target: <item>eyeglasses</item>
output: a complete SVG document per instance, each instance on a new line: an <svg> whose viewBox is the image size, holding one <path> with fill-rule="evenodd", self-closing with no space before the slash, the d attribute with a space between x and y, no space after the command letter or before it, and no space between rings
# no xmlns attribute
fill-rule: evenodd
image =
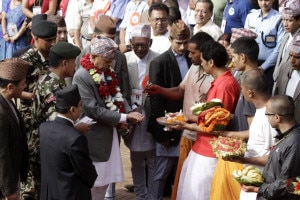
<svg viewBox="0 0 300 200"><path fill-rule="evenodd" d="M279 114L267 113L266 111L265 115L268 116L276 115L281 116L285 116L290 115L292 114Z"/></svg>
<svg viewBox="0 0 300 200"><path fill-rule="evenodd" d="M131 47L135 48L139 48L139 47L143 48L147 48L149 45L149 43L136 43L131 45L133 46Z"/></svg>
<svg viewBox="0 0 300 200"><path fill-rule="evenodd" d="M277 114L265 113L266 116L270 116L275 115Z"/></svg>
<svg viewBox="0 0 300 200"><path fill-rule="evenodd" d="M164 23L168 22L168 18L155 18L150 20L153 22L158 23L159 22Z"/></svg>

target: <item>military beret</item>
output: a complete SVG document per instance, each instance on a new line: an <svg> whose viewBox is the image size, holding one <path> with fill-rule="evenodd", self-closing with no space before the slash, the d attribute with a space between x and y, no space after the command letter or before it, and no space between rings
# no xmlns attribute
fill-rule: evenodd
<svg viewBox="0 0 300 200"><path fill-rule="evenodd" d="M59 90L55 93L56 99L55 109L68 109L73 106L77 106L79 102L81 99L78 88L76 84L73 84L61 90Z"/></svg>
<svg viewBox="0 0 300 200"><path fill-rule="evenodd" d="M48 15L47 20L53 22L57 24L57 27L66 27L66 23L63 17L62 17L58 15Z"/></svg>
<svg viewBox="0 0 300 200"><path fill-rule="evenodd" d="M185 40L190 38L190 31L187 25L181 20L177 20L172 24L171 28L170 35L173 39L184 40Z"/></svg>
<svg viewBox="0 0 300 200"><path fill-rule="evenodd" d="M43 20L40 21L32 25L32 29L31 30L34 35L40 38L48 38L56 36L57 32L57 26L54 22Z"/></svg>
<svg viewBox="0 0 300 200"><path fill-rule="evenodd" d="M32 18L32 25L33 25L43 20L47 20L47 15L45 14L36 14L38 15L34 15Z"/></svg>
<svg viewBox="0 0 300 200"><path fill-rule="evenodd" d="M116 25L112 18L106 15L102 15L98 20L95 26L94 32L97 33L99 31L100 31L107 34L111 35L115 35L116 33Z"/></svg>
<svg viewBox="0 0 300 200"><path fill-rule="evenodd" d="M24 79L25 78L30 64L20 58L9 58L11 59L7 59L0 61L0 77L7 80L14 81L19 81Z"/></svg>
<svg viewBox="0 0 300 200"><path fill-rule="evenodd" d="M75 58L79 55L81 51L78 47L66 42L58 42L50 48L50 56L51 54L52 53L62 58ZM51 60L50 57L49 60Z"/></svg>

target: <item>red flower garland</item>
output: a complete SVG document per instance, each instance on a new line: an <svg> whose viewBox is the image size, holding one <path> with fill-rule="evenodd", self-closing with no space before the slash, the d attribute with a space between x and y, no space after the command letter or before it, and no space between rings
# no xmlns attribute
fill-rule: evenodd
<svg viewBox="0 0 300 200"><path fill-rule="evenodd" d="M90 60L90 54L86 54L81 60L81 66L89 72L98 88L98 92L101 98L105 100L106 104L106 107L112 111L111 106L108 106L110 102L114 104L115 105L117 109L115 110L121 113L125 113L124 104L122 96L120 92L119 84L116 73L115 72L112 68L110 68L103 72L93 64ZM104 72L104 75L105 81L101 79L101 76Z"/></svg>

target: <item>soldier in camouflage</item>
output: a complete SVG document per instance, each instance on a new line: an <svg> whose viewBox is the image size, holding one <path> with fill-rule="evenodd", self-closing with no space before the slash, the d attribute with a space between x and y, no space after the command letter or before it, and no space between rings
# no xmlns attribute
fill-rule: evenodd
<svg viewBox="0 0 300 200"><path fill-rule="evenodd" d="M51 47L49 57L49 69L46 74L40 77L36 86L34 105L32 108L34 116L33 120L35 129L31 129L32 137L30 142L34 143L33 154L33 160L35 163L35 168L31 168L39 171L39 173L33 173L35 179L29 179L31 182L39 186L40 181L40 170L39 147L39 141L38 126L43 122L48 120L52 120L56 117L55 108L55 92L67 86L64 80L67 77L73 77L75 70L75 58L80 54L80 49L74 45L64 42L60 42ZM32 187L25 187L25 189L29 189Z"/></svg>
<svg viewBox="0 0 300 200"><path fill-rule="evenodd" d="M21 200L39 200L40 186L40 172L39 145L38 136L37 129L38 131L39 122L37 119L37 111L38 103L37 99L35 95L37 86L38 79L42 76L46 74L48 67L48 58L51 46L55 43L56 39L57 26L54 22L50 22L43 20L32 25L32 34L35 41L33 47L26 51L21 57L24 60L29 62L30 66L27 74L27 78L26 82L27 86L22 93L19 108L25 123L26 132L27 132L29 155L29 168L28 177L25 183L21 184Z"/></svg>
<svg viewBox="0 0 300 200"><path fill-rule="evenodd" d="M38 106L37 113L37 120L39 123L43 122L47 120L53 120L56 116L55 111L55 106L54 108L56 98L55 97L55 92L66 87L65 78L73 76L75 71L75 61L76 57L80 54L80 49L73 45L66 42L61 42L54 45L50 50L49 61L50 67L46 75L41 78L38 83L37 87L36 98Z"/></svg>

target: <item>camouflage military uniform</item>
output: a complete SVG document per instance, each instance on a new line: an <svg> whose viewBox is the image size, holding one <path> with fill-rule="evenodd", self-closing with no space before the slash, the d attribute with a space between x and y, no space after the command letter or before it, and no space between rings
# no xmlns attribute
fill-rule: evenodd
<svg viewBox="0 0 300 200"><path fill-rule="evenodd" d="M37 93L36 98L39 106L37 110L37 120L40 124L41 123L48 120L52 120L56 117L55 106L55 100L56 100L55 96L55 92L62 89L66 87L66 83L64 79L61 79L58 75L54 73L49 71L46 75L41 78L38 85L37 86Z"/></svg>
<svg viewBox="0 0 300 200"><path fill-rule="evenodd" d="M25 127L27 132L28 143L29 155L29 168L28 177L25 183L21 183L21 200L34 199L39 200L40 186L40 169L39 146L38 134L37 132L39 124L37 120L37 114L36 110L38 106L37 97L32 100L21 99L20 102L19 109L21 113L25 123ZM48 66L48 62L36 48L31 48L22 55L21 58L26 61L30 62L30 67L27 74L27 78L26 82L27 86L25 89L26 92L34 93L36 90L38 80L41 76L46 74Z"/></svg>

